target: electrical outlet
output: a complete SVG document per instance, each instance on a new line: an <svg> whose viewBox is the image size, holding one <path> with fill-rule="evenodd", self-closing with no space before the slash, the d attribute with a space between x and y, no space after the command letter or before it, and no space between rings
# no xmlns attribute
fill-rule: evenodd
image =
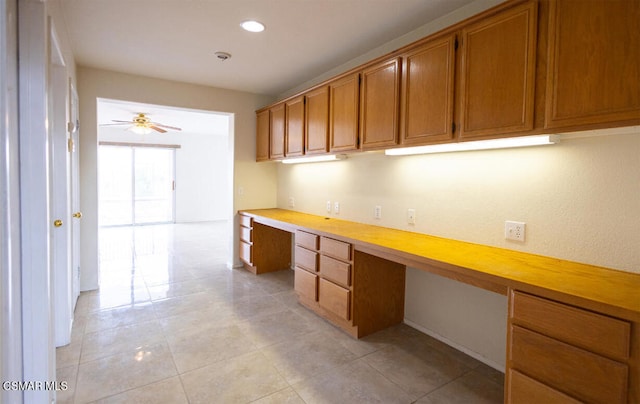
<svg viewBox="0 0 640 404"><path fill-rule="evenodd" d="M338 202L334 202L334 214L339 214L340 210L340 203Z"/></svg>
<svg viewBox="0 0 640 404"><path fill-rule="evenodd" d="M416 221L416 210L414 209L408 209L407 212L407 223L410 225L415 225Z"/></svg>
<svg viewBox="0 0 640 404"><path fill-rule="evenodd" d="M327 213L331 213L332 209L332 205L331 201L327 201L326 204L326 209Z"/></svg>
<svg viewBox="0 0 640 404"><path fill-rule="evenodd" d="M374 218L379 220L380 218L381 220L382 212L382 208L380 205L376 205L374 208Z"/></svg>
<svg viewBox="0 0 640 404"><path fill-rule="evenodd" d="M294 208L295 206L295 201L294 197L289 197L289 206L290 208Z"/></svg>
<svg viewBox="0 0 640 404"><path fill-rule="evenodd" d="M522 222L510 221L505 221L505 239L523 242L525 241L525 237L526 223Z"/></svg>

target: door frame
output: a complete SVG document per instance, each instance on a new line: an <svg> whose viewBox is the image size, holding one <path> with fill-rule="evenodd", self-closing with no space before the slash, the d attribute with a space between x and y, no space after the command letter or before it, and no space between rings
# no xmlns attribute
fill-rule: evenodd
<svg viewBox="0 0 640 404"><path fill-rule="evenodd" d="M18 94L18 81L17 0L6 0L1 3L0 14L0 112L3 119L0 119L0 154L6 158L0 159L0 380L22 380L22 330L20 261L21 251L19 164ZM0 393L0 402L22 403L22 392L2 389Z"/></svg>
<svg viewBox="0 0 640 404"><path fill-rule="evenodd" d="M47 95L49 34L46 7L46 3L36 0L20 0L18 4L19 70L19 129L21 237L22 299L22 350L23 372L21 380L46 381L55 380L55 354L53 333L50 244L51 219L49 209L50 194L48 111ZM25 402L52 402L55 398L55 391L41 390L25 390L22 397Z"/></svg>

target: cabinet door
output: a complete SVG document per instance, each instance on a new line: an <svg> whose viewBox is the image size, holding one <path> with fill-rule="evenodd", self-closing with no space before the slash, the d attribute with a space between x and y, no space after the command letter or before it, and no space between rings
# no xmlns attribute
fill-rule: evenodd
<svg viewBox="0 0 640 404"><path fill-rule="evenodd" d="M314 154L325 153L329 151L329 87L324 86L306 94L305 117L305 154Z"/></svg>
<svg viewBox="0 0 640 404"><path fill-rule="evenodd" d="M270 153L269 155L270 159L280 159L284 157L285 126L285 109L284 104L280 104L270 109Z"/></svg>
<svg viewBox="0 0 640 404"><path fill-rule="evenodd" d="M365 69L362 74L360 125L360 135L363 149L374 149L396 145L398 140L401 64L401 58L383 62Z"/></svg>
<svg viewBox="0 0 640 404"><path fill-rule="evenodd" d="M359 148L358 128L359 88L359 74L353 74L330 83L330 119L329 123L330 135L330 152L341 151L355 150Z"/></svg>
<svg viewBox="0 0 640 404"><path fill-rule="evenodd" d="M546 385L528 377L517 371L510 369L508 372L505 403L510 404L536 404L543 403L566 404L579 404L580 402Z"/></svg>
<svg viewBox="0 0 640 404"><path fill-rule="evenodd" d="M453 138L453 123L455 55L455 35L450 35L431 41L410 52L404 56L403 95L403 118L401 131L403 144L424 144L449 140Z"/></svg>
<svg viewBox="0 0 640 404"><path fill-rule="evenodd" d="M257 113L257 117L256 146L256 161L264 161L269 159L270 130L270 114L269 110L265 110Z"/></svg>
<svg viewBox="0 0 640 404"><path fill-rule="evenodd" d="M546 110L546 124L547 128L631 120L636 124L640 118L640 30L638 26L640 19L640 2L633 0L609 0L605 1L551 1L549 36L549 61L547 75Z"/></svg>
<svg viewBox="0 0 640 404"><path fill-rule="evenodd" d="M460 106L460 138L463 140L498 136L532 130L534 123L534 93L537 21L537 3L532 1L499 13L464 28L461 35L462 43Z"/></svg>
<svg viewBox="0 0 640 404"><path fill-rule="evenodd" d="M304 149L304 96L300 96L285 102L285 112L286 124L285 131L286 135L285 152L285 156L299 156L303 155Z"/></svg>

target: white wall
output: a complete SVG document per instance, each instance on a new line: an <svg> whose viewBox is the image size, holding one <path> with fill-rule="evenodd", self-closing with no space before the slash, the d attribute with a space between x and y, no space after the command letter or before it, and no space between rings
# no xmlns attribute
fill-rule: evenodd
<svg viewBox="0 0 640 404"><path fill-rule="evenodd" d="M380 153L362 153L351 155L344 161L278 167L278 207L288 209L288 199L294 197L297 211L326 216L326 200L339 201L341 205L340 218L582 262L632 272L640 272L640 136L640 129L636 127L596 132L594 137L565 136L562 144L534 148L398 157L387 157ZM445 341L499 369L504 369L505 359L507 297L411 268L407 268L405 322ZM284 97L471 16L501 1L480 0L364 55L317 78L292 89L279 97ZM503 232L505 219L527 222L527 240L523 243L505 241ZM407 208L417 209L416 226L406 224ZM382 205L382 220L375 220L373 214L375 205Z"/></svg>
<svg viewBox="0 0 640 404"><path fill-rule="evenodd" d="M276 167L274 163L259 164L255 163L255 110L271 102L272 97L132 75L79 66L77 72L80 103L80 137L81 202L83 214L82 235L81 291L98 288L98 271L97 164L97 126L96 107L98 98L121 100L183 108L222 112L234 114L231 130L235 135L229 139L227 153L234 156L233 181L227 190L227 195L235 192L232 211L262 207L272 207L276 205ZM237 264L237 246L235 240L232 245L229 264ZM231 211L226 218L231 219Z"/></svg>
<svg viewBox="0 0 640 404"><path fill-rule="evenodd" d="M99 137L100 141L122 142L167 145L179 145L175 152L175 179L176 183L175 198L175 221L179 223L224 220L228 220L228 213L231 208L228 194L230 173L229 166L228 139L229 129L228 124L217 128L212 128L209 134L181 132L167 132L161 136L142 135L133 133L122 128L104 127L99 127Z"/></svg>

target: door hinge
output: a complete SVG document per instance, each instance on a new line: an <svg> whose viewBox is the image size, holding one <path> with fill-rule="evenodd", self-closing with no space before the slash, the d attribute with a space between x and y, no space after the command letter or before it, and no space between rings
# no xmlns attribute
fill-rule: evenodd
<svg viewBox="0 0 640 404"><path fill-rule="evenodd" d="M456 125L454 121L452 124L452 133L455 133L456 129Z"/></svg>
<svg viewBox="0 0 640 404"><path fill-rule="evenodd" d="M454 46L454 50L458 50L459 46L459 43L458 38L455 38Z"/></svg>

